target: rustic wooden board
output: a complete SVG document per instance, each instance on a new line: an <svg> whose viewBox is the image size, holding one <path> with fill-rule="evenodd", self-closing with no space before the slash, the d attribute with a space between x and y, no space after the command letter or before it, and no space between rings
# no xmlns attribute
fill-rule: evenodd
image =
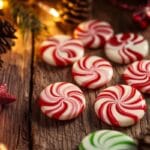
<svg viewBox="0 0 150 150"><path fill-rule="evenodd" d="M140 122L133 126L128 128L117 128L111 127L98 120L94 112L93 105L93 101L98 93L102 88L98 90L88 90L81 88L84 92L87 102L87 107L83 114L76 119L69 121L60 121L52 120L46 117L41 113L39 108L37 104L38 97L41 90L51 83L61 81L74 82L70 73L71 67L57 68L51 67L43 62L40 58L38 52L39 44L45 37L41 34L41 38L35 41L35 57L33 71L33 81L32 116L32 146L33 150L76 150L82 138L90 132L93 131L103 129L113 129L120 130L134 137L136 137L146 132L146 128L149 124L150 118L150 113L147 112L144 118ZM133 32L137 30L131 19L131 13L126 12L111 6L108 2L104 1L95 0L94 5L93 13L93 17L108 21L112 24L114 28L116 33L123 32L133 31ZM112 81L106 86L114 85L118 83L124 83L121 78L121 75L124 70L126 66L113 64L114 70L114 76ZM87 54L96 55L104 57L103 49L99 49L97 50L87 50L86 52ZM150 41L150 28L141 33ZM60 32L50 27L51 35L55 34Z"/></svg>
<svg viewBox="0 0 150 150"><path fill-rule="evenodd" d="M2 59L4 61L2 69L0 69L0 83L7 83L9 91L17 97L17 101L15 103L11 104L0 112L0 144L1 142L7 145L8 149L13 150L27 150L29 146L29 104L30 82L30 76L31 68L30 70L31 62L32 44L31 35L30 33L26 33L24 39L21 35L21 33L17 33L18 40L17 38L16 43L16 45L11 52L6 53L8 54L3 54Z"/></svg>

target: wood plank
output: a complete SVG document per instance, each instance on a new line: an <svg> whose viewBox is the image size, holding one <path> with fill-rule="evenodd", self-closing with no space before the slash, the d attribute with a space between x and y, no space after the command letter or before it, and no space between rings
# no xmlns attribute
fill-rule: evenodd
<svg viewBox="0 0 150 150"><path fill-rule="evenodd" d="M146 128L149 124L150 117L150 113L148 111L144 118L140 122L133 126L128 128L117 128L111 127L102 122L98 120L94 112L93 105L93 101L99 91L106 87L106 86L102 88L98 90L88 90L81 88L84 92L87 102L87 107L83 114L76 119L69 121L58 121L52 120L42 114L37 104L38 97L41 90L51 83L57 82L59 81L74 82L70 74L71 67L59 68L51 67L43 62L38 54L39 43L45 38L44 35L41 35L41 38L36 41L35 46L35 50L37 53L35 53L34 69L33 86L33 91L32 114L32 132L33 150L76 150L82 138L90 132L93 131L103 129L114 129L119 130L126 133L131 136L136 137L146 132ZM123 32L134 31L132 32L138 31L131 19L131 12L123 11L112 6L106 1L95 0L94 5L93 13L93 17L108 21L112 24L116 33ZM112 63L114 68L114 76L112 82L107 85L108 86L117 84L118 83L124 83L121 78L121 75L124 70L126 66L121 65L117 65ZM104 57L103 49L99 49L97 50L87 50L86 52L87 54L96 55ZM141 32L150 42L150 28L145 31L146 32ZM51 35L55 34L60 32L50 27Z"/></svg>
<svg viewBox="0 0 150 150"><path fill-rule="evenodd" d="M3 54L2 59L4 61L3 66L0 70L0 83L6 83L8 86L9 92L16 96L17 97L17 101L15 103L11 104L0 112L0 142L1 142L7 145L8 149L13 150L27 150L29 146L29 103L30 83L31 61L32 55L31 57L32 49L32 42L31 33L26 33L23 38L20 32L18 31L17 35L18 39L16 41L16 45L17 46L13 47L12 51L5 54Z"/></svg>

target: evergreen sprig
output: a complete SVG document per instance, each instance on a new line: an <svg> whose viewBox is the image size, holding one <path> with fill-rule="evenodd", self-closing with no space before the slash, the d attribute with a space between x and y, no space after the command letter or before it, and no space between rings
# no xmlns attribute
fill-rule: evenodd
<svg viewBox="0 0 150 150"><path fill-rule="evenodd" d="M10 4L12 16L14 20L17 24L19 28L23 31L23 33L28 30L32 31L33 33L38 34L44 26L37 15L33 7L30 5L22 1L14 0L9 0L10 2Z"/></svg>

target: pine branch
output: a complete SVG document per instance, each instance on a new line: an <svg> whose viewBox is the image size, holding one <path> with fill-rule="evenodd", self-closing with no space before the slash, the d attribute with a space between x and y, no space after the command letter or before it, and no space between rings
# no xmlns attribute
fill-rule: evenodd
<svg viewBox="0 0 150 150"><path fill-rule="evenodd" d="M14 0L8 0L10 1L11 11L14 21L18 24L19 28L21 29L24 34L25 32L25 31L29 30L33 32L36 36L39 33L44 26L39 19L36 13L32 7L33 6L29 5L26 3L22 1Z"/></svg>

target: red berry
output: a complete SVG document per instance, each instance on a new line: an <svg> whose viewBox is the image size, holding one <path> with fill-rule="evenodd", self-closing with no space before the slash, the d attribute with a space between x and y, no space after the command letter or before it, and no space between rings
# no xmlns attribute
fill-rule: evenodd
<svg viewBox="0 0 150 150"><path fill-rule="evenodd" d="M2 85L0 85L0 105L3 105L14 102L15 100L16 102L16 100L15 96L12 96L12 95L8 93L6 84Z"/></svg>
<svg viewBox="0 0 150 150"><path fill-rule="evenodd" d="M148 6L146 7L142 8L144 9L139 10L133 14L133 19L135 23L136 23L143 29L147 28L150 23L150 7Z"/></svg>

